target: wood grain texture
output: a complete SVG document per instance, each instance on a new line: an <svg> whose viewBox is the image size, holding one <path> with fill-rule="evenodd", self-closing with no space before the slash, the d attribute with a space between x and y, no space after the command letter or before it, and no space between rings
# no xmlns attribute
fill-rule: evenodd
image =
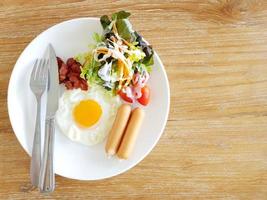
<svg viewBox="0 0 267 200"><path fill-rule="evenodd" d="M2 0L0 4L0 138L0 199L138 199L267 199L267 34L267 0L211 0L143 1L139 0L129 1L82 1L74 0L50 1ZM57 176L57 189L52 195L40 195L37 191L29 189L29 158L16 139L8 119L6 98L9 77L17 58L29 42L42 31L55 24L68 19L87 16L99 17L123 9L132 12L131 20L135 28L152 44L164 63L170 83L171 91L171 107L168 122L164 133L158 144L151 153L137 166L124 174L103 181L76 181Z"/></svg>

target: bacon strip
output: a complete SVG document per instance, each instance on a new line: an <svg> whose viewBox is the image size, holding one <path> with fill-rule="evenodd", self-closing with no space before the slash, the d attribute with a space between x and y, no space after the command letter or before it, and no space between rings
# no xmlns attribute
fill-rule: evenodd
<svg viewBox="0 0 267 200"><path fill-rule="evenodd" d="M61 58L57 57L58 66L59 72L59 80L61 84L64 84L67 89L77 89L79 88L83 90L88 90L88 85L87 81L80 77L81 69L81 64L72 58L69 58L66 63L65 65L64 61Z"/></svg>

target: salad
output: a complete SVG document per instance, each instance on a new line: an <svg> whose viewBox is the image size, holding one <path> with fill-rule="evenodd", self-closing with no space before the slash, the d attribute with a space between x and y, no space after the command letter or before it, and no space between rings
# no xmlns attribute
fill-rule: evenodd
<svg viewBox="0 0 267 200"><path fill-rule="evenodd" d="M143 105L149 104L150 90L147 84L154 63L153 58L154 53L152 47L143 38L140 34L133 30L132 26L129 20L130 13L125 11L121 11L112 14L109 18L106 14L99 19L103 28L103 34L94 33L93 37L95 44L91 45L89 51L78 55L71 60L76 66L76 75L77 73L76 79L81 81L82 85L81 89L87 89L83 80L85 80L89 86L98 85L102 87L111 95L120 95L121 98L129 103L138 102ZM72 85L68 77L64 82L67 88ZM77 83L75 87L80 87ZM79 65L80 70L77 69ZM66 82L68 82L68 86L67 86Z"/></svg>

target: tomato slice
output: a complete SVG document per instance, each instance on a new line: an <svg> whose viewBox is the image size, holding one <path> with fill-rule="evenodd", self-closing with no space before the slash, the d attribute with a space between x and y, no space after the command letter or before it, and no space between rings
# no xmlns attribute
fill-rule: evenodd
<svg viewBox="0 0 267 200"><path fill-rule="evenodd" d="M118 93L123 100L130 103L133 103L133 100L126 95L126 93L124 93L121 89Z"/></svg>
<svg viewBox="0 0 267 200"><path fill-rule="evenodd" d="M149 103L150 97L150 90L148 86L144 86L141 90L142 96L136 100L139 102L139 103L145 106Z"/></svg>

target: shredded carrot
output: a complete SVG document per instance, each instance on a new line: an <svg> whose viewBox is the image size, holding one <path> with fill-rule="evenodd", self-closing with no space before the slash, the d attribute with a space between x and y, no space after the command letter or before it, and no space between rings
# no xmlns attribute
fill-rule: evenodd
<svg viewBox="0 0 267 200"><path fill-rule="evenodd" d="M109 52L108 51L107 49L97 49L97 53L101 53L105 54Z"/></svg>
<svg viewBox="0 0 267 200"><path fill-rule="evenodd" d="M127 45L127 46L131 46L130 45L126 40L122 38L123 43Z"/></svg>
<svg viewBox="0 0 267 200"><path fill-rule="evenodd" d="M121 89L122 85L123 72L124 70L123 66L123 62L119 59L118 60L118 69L120 77L119 84L119 89Z"/></svg>

